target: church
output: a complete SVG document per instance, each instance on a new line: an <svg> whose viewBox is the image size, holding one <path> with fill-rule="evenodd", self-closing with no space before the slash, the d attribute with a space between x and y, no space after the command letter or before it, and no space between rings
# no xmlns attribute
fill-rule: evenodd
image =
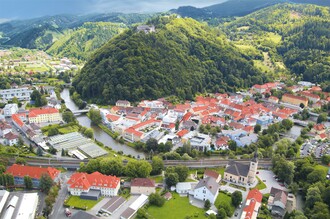
<svg viewBox="0 0 330 219"><path fill-rule="evenodd" d="M245 164L238 162L234 161L230 161L226 168L225 172L224 173L224 179L227 181L233 182L234 183L246 185L247 184L252 184L254 183L256 179L256 175L258 164L258 156L257 149L256 151L253 158L250 162L250 164Z"/></svg>

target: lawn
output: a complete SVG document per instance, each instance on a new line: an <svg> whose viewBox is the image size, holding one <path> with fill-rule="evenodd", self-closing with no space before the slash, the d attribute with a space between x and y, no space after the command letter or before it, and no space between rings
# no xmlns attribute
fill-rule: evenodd
<svg viewBox="0 0 330 219"><path fill-rule="evenodd" d="M60 134L66 134L74 132L78 132L79 131L79 127L76 125L72 125L74 126L70 126L59 128L58 130Z"/></svg>
<svg viewBox="0 0 330 219"><path fill-rule="evenodd" d="M96 201L92 200L88 200L80 199L80 197L78 196L70 196L65 203L65 204L70 206L71 207L76 207L82 209L86 208L84 209L88 210L95 206L98 202L102 200L102 196L99 200Z"/></svg>
<svg viewBox="0 0 330 219"><path fill-rule="evenodd" d="M187 197L181 197L176 193L172 193L172 199L166 202L163 207L150 206L147 210L147 214L148 214L150 219L169 219L167 218L183 219L189 216L196 219L203 219L208 218L205 216L205 212L204 210L191 205L189 202L189 198Z"/></svg>
<svg viewBox="0 0 330 219"><path fill-rule="evenodd" d="M154 180L155 180L156 183L163 183L163 179L164 181L163 176L159 175L157 176L151 176L150 178Z"/></svg>
<svg viewBox="0 0 330 219"><path fill-rule="evenodd" d="M259 177L256 177L258 181L258 184L252 189L256 189L261 190L267 188L267 187Z"/></svg>
<svg viewBox="0 0 330 219"><path fill-rule="evenodd" d="M232 212L234 212L235 208L231 203L232 203L232 201L231 196L228 195L222 192L219 192L219 193L215 202L215 206L218 208L219 206L223 206L225 202L226 203L229 203L231 207Z"/></svg>

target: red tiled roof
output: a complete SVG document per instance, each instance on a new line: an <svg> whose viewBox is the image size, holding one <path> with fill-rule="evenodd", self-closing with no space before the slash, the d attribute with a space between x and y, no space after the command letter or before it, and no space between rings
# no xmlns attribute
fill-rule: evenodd
<svg viewBox="0 0 330 219"><path fill-rule="evenodd" d="M191 118L192 114L193 113L188 112L183 116L182 121L187 121Z"/></svg>
<svg viewBox="0 0 330 219"><path fill-rule="evenodd" d="M282 98L285 97L291 98L292 99L296 99L304 101L308 101L309 100L305 97L292 95L293 94L284 94Z"/></svg>
<svg viewBox="0 0 330 219"><path fill-rule="evenodd" d="M315 124L313 128L317 131L320 131L325 129L325 128L324 124Z"/></svg>
<svg viewBox="0 0 330 219"><path fill-rule="evenodd" d="M154 119L150 119L150 120L145 121L137 124L131 127L131 128L136 129L138 129L147 125L155 123L159 123L162 121Z"/></svg>
<svg viewBox="0 0 330 219"><path fill-rule="evenodd" d="M326 137L328 136L324 133L323 133L318 136L322 139L328 138Z"/></svg>
<svg viewBox="0 0 330 219"><path fill-rule="evenodd" d="M120 182L120 178L119 178L115 176L110 176L104 175L98 172L95 172L91 174L83 173L81 173L75 172L68 181L67 184L68 184L70 188L80 188L84 190L88 189L92 186L107 188L116 188Z"/></svg>
<svg viewBox="0 0 330 219"><path fill-rule="evenodd" d="M26 117L25 116L25 114L14 114L12 115L12 119L18 126L22 127L24 124L22 120L19 118L22 116Z"/></svg>
<svg viewBox="0 0 330 219"><path fill-rule="evenodd" d="M307 97L308 99L308 97L311 98L316 99L320 99L320 96L315 94L309 93L311 92L303 91L298 93L300 94Z"/></svg>
<svg viewBox="0 0 330 219"><path fill-rule="evenodd" d="M30 176L31 178L38 179L43 175L41 174L47 174L54 180L60 172L60 171L56 169L51 167L45 168L30 166L26 166L15 164L13 165L7 169L6 173L12 174L15 177L19 177Z"/></svg>
<svg viewBox="0 0 330 219"><path fill-rule="evenodd" d="M252 200L249 205L245 207L243 211L246 212L245 217L244 219L251 219L253 215L255 209L256 203L256 201L254 200Z"/></svg>
<svg viewBox="0 0 330 219"><path fill-rule="evenodd" d="M274 96L270 96L269 99L270 100L278 101L280 99Z"/></svg>
<svg viewBox="0 0 330 219"><path fill-rule="evenodd" d="M116 121L120 118L120 116L109 114L107 116L106 114L106 118L109 119L107 120L111 122Z"/></svg>
<svg viewBox="0 0 330 219"><path fill-rule="evenodd" d="M6 134L5 134L4 138L9 140L18 139L18 135L15 134L11 132L10 132Z"/></svg>
<svg viewBox="0 0 330 219"><path fill-rule="evenodd" d="M216 179L219 177L219 173L216 172L212 170L205 170L204 173L205 176L208 176L213 178Z"/></svg>
<svg viewBox="0 0 330 219"><path fill-rule="evenodd" d="M132 186L143 187L155 187L155 181L147 178L136 178L132 180L131 183L131 188Z"/></svg>
<svg viewBox="0 0 330 219"><path fill-rule="evenodd" d="M180 138L182 137L189 132L187 129L182 129L184 130L180 130L180 131L176 133Z"/></svg>
<svg viewBox="0 0 330 219"><path fill-rule="evenodd" d="M257 202L261 202L262 200L262 193L257 189L252 189L254 190L250 190L247 197L247 201L249 199L253 199L257 201Z"/></svg>
<svg viewBox="0 0 330 219"><path fill-rule="evenodd" d="M57 109L53 108L37 108L33 109L30 109L29 111L29 115L30 119L32 117L36 117L40 115L47 114L52 114L59 113L59 111Z"/></svg>
<svg viewBox="0 0 330 219"><path fill-rule="evenodd" d="M129 128L125 130L125 132L136 136L141 137L143 134L143 132L138 131L132 128Z"/></svg>

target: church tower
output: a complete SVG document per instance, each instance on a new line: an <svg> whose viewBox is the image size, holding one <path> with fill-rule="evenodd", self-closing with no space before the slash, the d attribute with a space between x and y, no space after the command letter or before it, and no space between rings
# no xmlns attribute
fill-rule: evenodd
<svg viewBox="0 0 330 219"><path fill-rule="evenodd" d="M254 155L251 161L250 162L249 175L249 179L250 183L253 183L254 182L256 178L256 174L258 166L258 148L256 148Z"/></svg>

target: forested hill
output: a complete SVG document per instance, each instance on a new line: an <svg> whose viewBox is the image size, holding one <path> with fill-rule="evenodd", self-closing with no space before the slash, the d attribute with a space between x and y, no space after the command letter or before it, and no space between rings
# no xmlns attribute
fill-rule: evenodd
<svg viewBox="0 0 330 219"><path fill-rule="evenodd" d="M215 30L190 18L186 19L166 16L154 19L148 23L156 26L156 32L150 33L138 32L133 28L114 38L94 53L91 58L73 81L73 85L81 96L85 99L93 99L100 103L113 103L119 99L126 99L132 101L155 98L171 95L176 95L184 99L192 99L197 92L216 92L250 86L255 83L262 83L264 79L259 71L253 67L253 63L241 55L235 47L228 43L226 38Z"/></svg>
<svg viewBox="0 0 330 219"><path fill-rule="evenodd" d="M44 50L49 48L52 44L65 35L67 31L81 27L85 22L104 22L123 23L127 25L131 25L137 23L143 22L155 15L152 14L140 14L132 13L134 14L114 13L106 13L104 14L93 14L81 16L71 15L61 15L49 16L25 20L15 20L3 23L0 23L0 47L4 46L7 47L19 47L31 49L40 49Z"/></svg>
<svg viewBox="0 0 330 219"><path fill-rule="evenodd" d="M269 53L271 59L274 65L279 61L283 61L288 70L305 80L320 83L330 83L330 11L328 7L324 7L312 5L282 4L261 10L226 24L220 28L226 31L228 36L234 44L243 44L238 46L242 48L249 46L249 48L257 48L265 53ZM260 40L261 36L269 36L268 41L275 37L276 44L264 43Z"/></svg>
<svg viewBox="0 0 330 219"><path fill-rule="evenodd" d="M76 30L71 31L67 31L65 35L54 43L47 51L50 54L59 57L69 57L78 59L82 60L86 60L90 55L93 51L99 48L113 37L122 32L128 27L122 23L99 22L91 23L93 22L88 22Z"/></svg>

